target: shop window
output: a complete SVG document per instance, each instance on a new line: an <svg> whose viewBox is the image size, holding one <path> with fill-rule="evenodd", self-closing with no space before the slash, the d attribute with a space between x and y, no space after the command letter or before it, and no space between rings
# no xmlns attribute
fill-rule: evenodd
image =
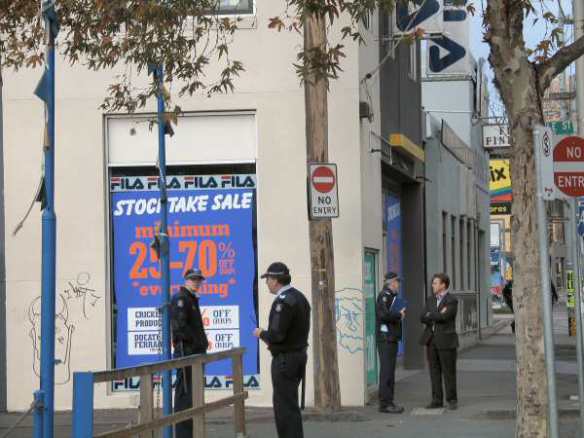
<svg viewBox="0 0 584 438"><path fill-rule="evenodd" d="M448 243L448 239L447 235L448 229L448 215L445 211L442 214L442 272L446 273L448 269L448 265L447 261L448 257L448 253L447 249Z"/></svg>
<svg viewBox="0 0 584 438"><path fill-rule="evenodd" d="M467 246L467 261L468 265L467 274L467 288L473 290L474 286L472 283L472 267L474 267L474 256L472 250L472 244L473 236L472 227L472 223L470 220L467 224L466 242Z"/></svg>
<svg viewBox="0 0 584 438"><path fill-rule="evenodd" d="M465 249L465 227L464 220L460 218L459 225L459 240L460 248L459 253L460 265L459 263L460 269L460 289L464 290L466 286L465 281L466 270Z"/></svg>
<svg viewBox="0 0 584 438"><path fill-rule="evenodd" d="M458 285L457 279L456 254L456 238L457 220L455 216L452 216L451 219L451 275L451 279L452 289L456 289Z"/></svg>
<svg viewBox="0 0 584 438"><path fill-rule="evenodd" d="M254 14L254 0L219 0L218 5L218 13L224 15L233 15Z"/></svg>

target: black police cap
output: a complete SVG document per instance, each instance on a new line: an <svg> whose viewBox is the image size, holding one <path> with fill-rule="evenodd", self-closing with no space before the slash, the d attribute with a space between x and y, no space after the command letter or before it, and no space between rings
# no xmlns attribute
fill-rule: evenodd
<svg viewBox="0 0 584 438"><path fill-rule="evenodd" d="M260 276L261 278L274 277L278 278L283 276L290 275L289 268L283 263L279 262L275 262L270 264L266 272Z"/></svg>
<svg viewBox="0 0 584 438"><path fill-rule="evenodd" d="M385 280L388 281L394 280L395 279L399 280L401 278L394 272L388 272L385 276Z"/></svg>
<svg viewBox="0 0 584 438"><path fill-rule="evenodd" d="M205 280L205 278L202 274L201 270L199 269L190 269L185 272L184 279L187 280L194 280L198 279Z"/></svg>

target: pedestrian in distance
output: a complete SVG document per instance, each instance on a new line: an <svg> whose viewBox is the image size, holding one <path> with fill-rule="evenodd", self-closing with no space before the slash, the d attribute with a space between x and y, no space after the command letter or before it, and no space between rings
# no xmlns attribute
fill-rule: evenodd
<svg viewBox="0 0 584 438"><path fill-rule="evenodd" d="M376 307L376 338L380 364L379 385L379 412L399 414L403 412L404 408L394 403L395 371L398 349L398 344L402 336L402 319L405 318L406 302L399 297L400 279L395 272L388 272L385 277L384 286L377 298Z"/></svg>
<svg viewBox="0 0 584 438"><path fill-rule="evenodd" d="M426 345L430 371L432 394L432 402L425 408L430 409L442 408L444 401L443 380L449 410L456 410L458 406L456 369L457 353L459 342L455 324L458 306L458 299L449 292L450 280L448 275L439 272L432 277L432 287L434 296L427 299L425 309L421 316L421 322L426 325L420 341L421 345Z"/></svg>
<svg viewBox="0 0 584 438"><path fill-rule="evenodd" d="M310 327L310 306L304 295L298 290L291 286L291 276L288 268L284 263L276 262L271 264L261 278L265 280L270 293L276 295L269 316L269 322L267 330L258 327L254 331L254 335L266 343L272 355L271 371L273 391L273 404L277 433L279 438L304 438L301 411L304 405L305 375L306 371L308 338ZM302 388L301 403L299 407L298 388L302 381Z"/></svg>
<svg viewBox="0 0 584 438"><path fill-rule="evenodd" d="M178 358L196 354L206 354L209 344L208 339L205 333L199 303L197 292L205 278L199 269L186 271L184 278L184 284L178 293L173 296L170 307L171 319L172 339L174 350L174 357ZM192 378L191 367L177 369L175 391L174 412L178 412L192 407ZM193 438L193 423L191 419L177 424L175 438Z"/></svg>
<svg viewBox="0 0 584 438"><path fill-rule="evenodd" d="M512 293L513 281L509 280L504 287L502 291L502 295L505 302L508 307L514 316L513 299ZM513 333L515 333L515 318L511 323L512 334Z"/></svg>

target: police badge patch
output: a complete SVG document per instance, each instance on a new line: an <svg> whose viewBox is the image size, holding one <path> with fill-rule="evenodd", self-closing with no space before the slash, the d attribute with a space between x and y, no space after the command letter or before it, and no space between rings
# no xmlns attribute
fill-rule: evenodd
<svg viewBox="0 0 584 438"><path fill-rule="evenodd" d="M383 302L387 302L388 301L387 297L383 297Z"/></svg>
<svg viewBox="0 0 584 438"><path fill-rule="evenodd" d="M277 312L281 312L282 308L282 304L277 304L275 308L276 313Z"/></svg>
<svg viewBox="0 0 584 438"><path fill-rule="evenodd" d="M177 307L181 308L184 307L184 301L181 299L180 298L177 302Z"/></svg>

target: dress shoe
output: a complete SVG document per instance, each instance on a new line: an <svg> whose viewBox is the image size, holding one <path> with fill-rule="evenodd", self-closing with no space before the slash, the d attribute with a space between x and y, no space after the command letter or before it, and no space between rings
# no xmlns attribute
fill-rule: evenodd
<svg viewBox="0 0 584 438"><path fill-rule="evenodd" d="M450 401L452 402L448 402L448 409L451 410L457 410L458 406L458 403L455 401Z"/></svg>
<svg viewBox="0 0 584 438"><path fill-rule="evenodd" d="M441 403L433 402L426 406L426 409L438 409L443 408L443 404Z"/></svg>
<svg viewBox="0 0 584 438"><path fill-rule="evenodd" d="M396 405L392 403L388 405L383 407L379 407L379 412L386 413L396 414L400 414L404 412L404 408L400 406L396 406Z"/></svg>

